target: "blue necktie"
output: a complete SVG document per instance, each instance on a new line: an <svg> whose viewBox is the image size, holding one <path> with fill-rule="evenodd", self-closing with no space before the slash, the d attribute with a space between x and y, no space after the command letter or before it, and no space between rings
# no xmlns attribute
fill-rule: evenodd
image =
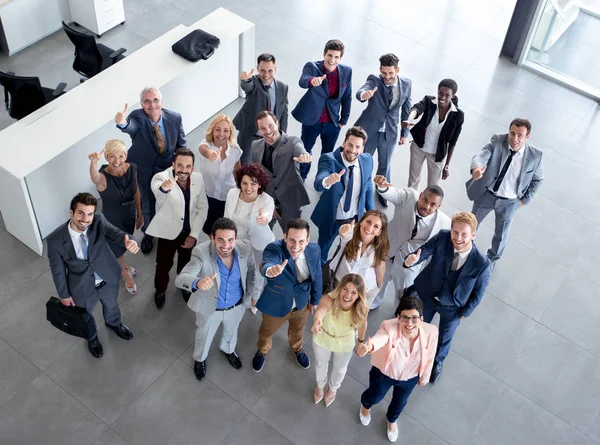
<svg viewBox="0 0 600 445"><path fill-rule="evenodd" d="M354 179L353 175L353 171L355 166L349 166L349 170L350 170L347 184L345 200L344 205L344 212L348 212L350 209L352 197L353 185Z"/></svg>
<svg viewBox="0 0 600 445"><path fill-rule="evenodd" d="M85 234L81 234L80 236L82 251L85 259L88 260L88 243ZM96 282L101 281L102 281L102 279L98 274L94 272Z"/></svg>

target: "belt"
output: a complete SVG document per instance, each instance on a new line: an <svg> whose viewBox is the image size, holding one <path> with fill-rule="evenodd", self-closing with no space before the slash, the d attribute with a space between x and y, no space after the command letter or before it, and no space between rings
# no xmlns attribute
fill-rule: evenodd
<svg viewBox="0 0 600 445"><path fill-rule="evenodd" d="M455 305L445 305L441 304L441 302L438 296L434 296L433 298L432 296L433 301L436 306L443 307L458 307Z"/></svg>
<svg viewBox="0 0 600 445"><path fill-rule="evenodd" d="M495 197L499 199L500 199L504 200L511 199L506 197L500 196L496 193L489 189L488 188L488 192L491 194Z"/></svg>
<svg viewBox="0 0 600 445"><path fill-rule="evenodd" d="M345 224L349 224L353 221L356 222L357 220L357 216L355 216L350 218L344 219L336 219L335 223L338 224L342 225Z"/></svg>
<svg viewBox="0 0 600 445"><path fill-rule="evenodd" d="M99 283L95 285L95 289L97 290L101 288L106 285L106 282L104 280Z"/></svg>
<svg viewBox="0 0 600 445"><path fill-rule="evenodd" d="M218 308L214 310L218 311L228 311L242 304L243 300L243 298L240 298L240 299L236 304L226 308Z"/></svg>
<svg viewBox="0 0 600 445"><path fill-rule="evenodd" d="M291 309L290 312L291 313L295 312L299 310L298 307L295 307Z"/></svg>

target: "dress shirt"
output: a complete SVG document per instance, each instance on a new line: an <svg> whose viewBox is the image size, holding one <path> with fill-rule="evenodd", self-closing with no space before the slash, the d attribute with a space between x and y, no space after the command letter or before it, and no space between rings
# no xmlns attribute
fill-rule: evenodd
<svg viewBox="0 0 600 445"><path fill-rule="evenodd" d="M516 151L509 167L496 194L501 197L512 199L517 198L518 185L524 159L524 147ZM503 159L498 174L499 174L510 153L510 144L505 156L503 152Z"/></svg>
<svg viewBox="0 0 600 445"><path fill-rule="evenodd" d="M421 363L421 355L420 340L418 335L414 343L412 351L410 351L410 342L401 333L401 322L397 319L395 323L391 325L399 331L394 342L390 342L390 336L383 324L374 336L371 338L374 348L371 359L371 364L376 367L385 375L396 380L408 380L418 376Z"/></svg>
<svg viewBox="0 0 600 445"><path fill-rule="evenodd" d="M310 277L310 273L307 262L304 252L294 261L296 268L296 272L298 283L300 283L304 281ZM293 301L292 310L297 307L294 297Z"/></svg>
<svg viewBox="0 0 600 445"><path fill-rule="evenodd" d="M83 234L88 242L88 257L89 255L89 239L87 235L88 229L87 229L82 233L77 232L72 229L70 221L67 225L70 237L72 241L77 258L81 260L88 260L83 253L83 249L81 239L81 235ZM104 280L95 272L95 284L97 285Z"/></svg>
<svg viewBox="0 0 600 445"><path fill-rule="evenodd" d="M158 122L154 122L146 115L152 127L157 123L160 131L163 136L165 143L165 150L166 152L168 146L167 137L164 126L163 117L162 113L161 112L161 116ZM129 120L125 125L117 124L117 127L122 129L126 128L129 124ZM154 137L154 130L152 133Z"/></svg>
<svg viewBox="0 0 600 445"><path fill-rule="evenodd" d="M391 86L386 85L384 81L385 88L392 88L392 101L391 101L389 109L392 109L398 103L400 96L400 84L398 80L398 77L396 75L396 80L394 84ZM385 119L382 126L379 130L379 132L385 132L386 128L386 121ZM386 93L387 95L387 90Z"/></svg>
<svg viewBox="0 0 600 445"><path fill-rule="evenodd" d="M326 70L323 61L322 68L328 82L328 97L331 98L335 97L339 95L339 72L337 66L334 71L330 72ZM322 114L318 122L322 123L331 122L333 121L329 113L328 107L327 107L325 102Z"/></svg>
<svg viewBox="0 0 600 445"><path fill-rule="evenodd" d="M472 249L472 244L469 249L462 252L459 252L455 249L453 249L453 257L455 253L459 253L459 257L457 267L457 271L465 264L466 260Z"/></svg>
<svg viewBox="0 0 600 445"><path fill-rule="evenodd" d="M275 109L276 103L276 82L273 78L273 80L270 85L265 85L265 87L268 93L271 107L271 111L275 114L276 113Z"/></svg>
<svg viewBox="0 0 600 445"><path fill-rule="evenodd" d="M453 102L451 102L450 107L448 111L445 116L445 118L441 123L439 120L439 107L437 107L437 98L435 98L431 101L436 105L436 109L435 113L426 129L425 133L424 146L421 148L427 153L436 154L438 146L438 141L441 131L449 116L451 112L456 112L457 110Z"/></svg>
<svg viewBox="0 0 600 445"><path fill-rule="evenodd" d="M273 164L272 160L273 156L273 152L277 149L280 143L281 139L281 134L279 138L271 147L265 140L265 147L262 160L262 165L272 173L273 173Z"/></svg>
<svg viewBox="0 0 600 445"><path fill-rule="evenodd" d="M237 252L234 249L234 258L231 270L228 268L217 254L216 258L219 270L220 279L217 304L216 309L224 309L233 306L240 301L243 296L243 290Z"/></svg>
<svg viewBox="0 0 600 445"><path fill-rule="evenodd" d="M400 248L400 255L402 259L405 259L408 255L413 253L421 247L431 236L437 217L437 211L427 217L423 217L418 214L417 207L415 204L415 219L417 215L421 218L417 226L417 233L415 237L406 241ZM394 256L396 253L390 251L390 256Z"/></svg>
<svg viewBox="0 0 600 445"><path fill-rule="evenodd" d="M212 162L203 156L199 156L200 171L204 180L206 194L210 197L221 201L225 201L229 190L236 187L236 183L233 174L234 168L237 162L241 157L242 151L237 144L232 145L228 144L225 153L226 157L222 160L220 156L216 161ZM205 138L200 145L206 145L212 150L218 153L218 149L214 143L209 143Z"/></svg>
<svg viewBox="0 0 600 445"><path fill-rule="evenodd" d="M338 204L336 214L336 220L342 220L349 219L358 215L358 203L361 191L361 173L360 166L357 159L354 163L348 163L342 153L342 160L345 170L346 170L341 180L345 182L346 186ZM350 170L349 168L351 165L355 167L353 170L353 187L350 208L348 212L344 212L344 205L348 188L347 186L349 179ZM322 182L323 187L327 190L333 185L326 185L325 177Z"/></svg>
<svg viewBox="0 0 600 445"><path fill-rule="evenodd" d="M331 260L330 267L334 270L338 268L336 276L339 279L350 273L358 274L363 278L365 285L365 289L367 292L373 289L377 288L377 280L375 268L373 265L375 262L375 251L372 244L368 246L362 254L362 242L359 243L357 258L350 260L343 255L345 247L352 237L350 234L345 239L341 239L340 249L337 255Z"/></svg>

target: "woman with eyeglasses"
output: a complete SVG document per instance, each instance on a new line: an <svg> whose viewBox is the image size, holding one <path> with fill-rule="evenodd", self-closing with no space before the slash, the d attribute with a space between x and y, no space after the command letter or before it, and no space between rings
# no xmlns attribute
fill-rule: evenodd
<svg viewBox="0 0 600 445"><path fill-rule="evenodd" d="M143 224L143 218L140 193L137 182L137 164L127 162L127 148L124 142L120 140L114 139L106 142L104 149L99 153L92 153L87 157L90 161L90 176L102 199L102 212L109 223L131 235L137 229L141 228ZM122 278L129 293L134 296L137 292L137 286L132 277L138 273L136 269L125 264L124 255L126 250L122 243L108 242L122 269ZM103 153L108 164L98 167L98 163Z"/></svg>
<svg viewBox="0 0 600 445"><path fill-rule="evenodd" d="M370 408L382 400L389 389L393 386L393 396L386 415L388 423L387 434L389 440L394 443L398 437L398 427L396 422L416 384L423 386L429 382L437 347L438 335L438 328L434 325L423 322L423 303L418 297L407 296L402 298L395 312L396 318L383 321L380 328L372 338L368 338L357 349L357 354L362 357L368 353L372 355L371 360L372 367L369 374L369 387L362 394L359 415L360 422L365 426L369 425L371 419Z"/></svg>

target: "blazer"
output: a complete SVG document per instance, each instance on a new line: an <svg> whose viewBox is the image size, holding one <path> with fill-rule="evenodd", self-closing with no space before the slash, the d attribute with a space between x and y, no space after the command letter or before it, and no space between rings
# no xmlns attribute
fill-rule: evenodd
<svg viewBox="0 0 600 445"><path fill-rule="evenodd" d="M191 259L177 276L175 280L175 286L193 293L187 303L189 308L206 316L211 315L215 310L217 306L220 284L220 275L215 248L213 242L209 240L193 247ZM243 292L243 302L246 307L250 307L250 297L254 295L256 282L256 267L253 252L249 242L237 240L235 248L237 253ZM217 274L214 286L205 291L200 289L193 291L191 286L197 277L201 279L213 275Z"/></svg>
<svg viewBox="0 0 600 445"><path fill-rule="evenodd" d="M180 114L166 109L161 109L167 144L164 154L160 154L156 140L154 130L150 121L142 108L131 111L127 119L127 125L123 128L117 126L121 131L130 135L132 140L132 144L128 152L128 161L137 163L138 169L138 183L148 188L153 175L171 166L174 159L174 152L181 147L186 147L186 141Z"/></svg>
<svg viewBox="0 0 600 445"><path fill-rule="evenodd" d="M313 212L311 218L320 231L325 231L331 234L334 230L338 205L345 191L349 173L347 170L339 182L333 185L329 189L325 189L322 184L324 179L333 173L337 173L346 168L343 163L342 159L341 148L331 153L322 154L319 159L318 168L314 183L314 187L317 192L322 192ZM374 209L372 173L373 167L373 161L370 154L362 153L358 158L358 162L361 174L360 192L358 204L358 218L360 219L365 212Z"/></svg>
<svg viewBox="0 0 600 445"><path fill-rule="evenodd" d="M340 124L346 125L350 115L352 96L352 70L349 66L338 64L338 71L339 93L337 97L329 98L328 87L328 81L326 78L321 85L313 88L310 84L310 80L315 77L320 77L324 75L323 65L323 61L317 61L315 62L307 62L304 66L299 82L300 87L308 90L300 100L292 112L293 117L298 121L304 125L313 125L318 122L322 114L322 110L327 107L332 120L336 126Z"/></svg>
<svg viewBox="0 0 600 445"><path fill-rule="evenodd" d="M233 123L240 133L246 135L252 135L257 133L256 116L260 111L268 110L269 102L269 95L259 75L254 75L253 77L245 81L241 79L240 86L246 94L245 101L241 108L233 119ZM281 131L286 132L288 124L288 85L278 80L275 80L276 94L276 102L274 112L278 120Z"/></svg>
<svg viewBox="0 0 600 445"><path fill-rule="evenodd" d="M183 192L177 183L167 194L158 189L167 178L174 179L172 166L162 172L158 173L152 178L151 189L156 198L156 212L149 225L146 232L148 235L170 240L174 240L182 232L185 213L185 200ZM205 191L204 182L201 174L193 171L190 176L190 207L189 211L190 227L190 235L197 240L207 216L208 208L208 203Z"/></svg>
<svg viewBox="0 0 600 445"><path fill-rule="evenodd" d="M53 279L60 299L67 299L73 297L78 306L86 306L80 302L89 298L95 298L95 271L107 284L118 285L121 278L121 267L109 246L108 241L124 245L125 232L110 224L102 214L95 214L92 222L88 227L87 233L88 241L88 260L78 259L68 229L69 222L62 224L47 237L48 257Z"/></svg>
<svg viewBox="0 0 600 445"><path fill-rule="evenodd" d="M275 205L272 197L265 192L258 195L250 213L250 219L248 223L249 227L249 238L253 248L259 251L264 250L266 237L269 243L275 241L275 237L268 224L265 226L258 226L256 219L261 208L264 215L270 222L273 216ZM232 219L235 212L241 189L237 188L230 189L227 195L224 212L223 216ZM254 235L258 234L258 240Z"/></svg>
<svg viewBox="0 0 600 445"><path fill-rule="evenodd" d="M455 112L448 112L446 119L439 136L437 150L435 157L435 162L442 162L447 154L449 146L455 146L461 132L464 121L464 112L457 107L458 100L456 97L452 100L456 108ZM414 142L422 149L425 141L425 133L437 109L437 104L436 97L426 95L420 102L414 105L411 109L417 111L417 117L422 116L419 122L413 126L410 132L412 134Z"/></svg>
<svg viewBox="0 0 600 445"><path fill-rule="evenodd" d="M368 90L377 89L373 97L367 100L367 105L354 125L362 127L370 138L375 137L385 122L385 126L386 140L395 142L398 137L398 124L400 119L403 121L407 119L411 108L411 90L412 84L409 79L398 77L400 92L399 102L390 109L391 100L387 92L388 87L381 78L381 76L369 75L365 84L356 92L356 97L361 103L366 101L361 99L361 94ZM401 137L408 137L409 129L401 129Z"/></svg>
<svg viewBox="0 0 600 445"><path fill-rule="evenodd" d="M394 205L394 212L393 217L388 225L388 233L390 245L389 257L399 254L399 251L411 238L416 219L415 211L417 202L419 198L419 193L412 188L398 189L392 186L386 192L378 192L382 197ZM443 229L449 230L451 226L451 219L444 213L440 210L436 210L436 218L431 233L428 240Z"/></svg>
<svg viewBox="0 0 600 445"><path fill-rule="evenodd" d="M294 157L298 157L302 154L308 154L303 145L302 141L297 136L290 136L281 131L279 144L273 155L272 163L275 171L271 173L268 169L264 169L269 177L269 185L266 192L279 203L283 203L285 207L299 208L303 206L308 205L310 201L299 173L298 163L293 160ZM264 139L260 139L253 142L251 146L252 150L252 162L262 165L263 156L266 145Z"/></svg>
<svg viewBox="0 0 600 445"><path fill-rule="evenodd" d="M450 230L442 230L420 247L421 253L418 264L431 257L431 261L417 277L414 282L415 289L421 298L433 298L441 289L448 275L452 261L454 249L450 236ZM480 252L473 243L472 249L463 265L459 270L459 274L453 296L455 304L460 308L459 317L468 317L480 302L488 285L491 273L491 264L488 258Z"/></svg>
<svg viewBox="0 0 600 445"><path fill-rule="evenodd" d="M266 278L264 289L256 305L257 309L268 315L276 317L284 317L292 310L292 297L295 301L298 309L304 308L307 304L318 305L322 290L322 275L320 253L320 249L317 244L309 243L306 247L304 252L309 269L310 277L301 283L298 284L295 264L286 247L284 240L278 240L267 245L263 253L260 271ZM282 264L285 259L289 260L284 270L279 276L272 278L266 277L266 269L277 264Z"/></svg>
<svg viewBox="0 0 600 445"><path fill-rule="evenodd" d="M468 198L473 201L479 197L487 190L492 188L509 154L508 134L499 135L495 134L487 145L483 147L479 153L472 158L471 165L471 172L474 168L488 165L483 177L478 180L471 178L466 182L466 189ZM525 204L529 203L539 188L544 178L542 156L543 152L539 149L527 143L522 148L524 151L522 169L518 180L517 195L518 199Z"/></svg>

